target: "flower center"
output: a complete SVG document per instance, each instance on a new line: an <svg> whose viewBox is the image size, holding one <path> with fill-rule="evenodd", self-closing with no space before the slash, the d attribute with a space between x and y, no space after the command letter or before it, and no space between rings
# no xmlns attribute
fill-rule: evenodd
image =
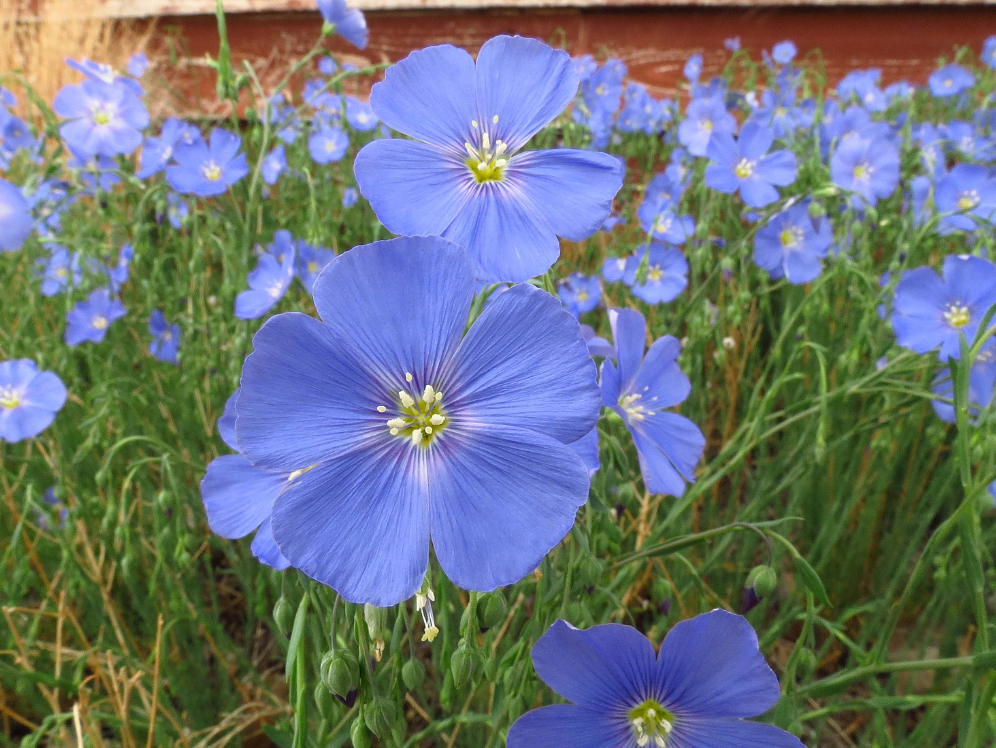
<svg viewBox="0 0 996 748"><path fill-rule="evenodd" d="M707 132L711 132L713 129L713 122L709 119L699 120L699 125L700 129Z"/></svg>
<svg viewBox="0 0 996 748"><path fill-rule="evenodd" d="M167 330L162 333L161 339L164 341L168 341L167 342L172 340L172 334L170 330Z"/></svg>
<svg viewBox="0 0 996 748"><path fill-rule="evenodd" d="M589 297L588 292L584 290L580 290L576 292L575 297L578 302L585 302Z"/></svg>
<svg viewBox="0 0 996 748"><path fill-rule="evenodd" d="M202 167L202 171L206 179L213 182L220 180L222 173L221 169L214 161L210 161Z"/></svg>
<svg viewBox="0 0 996 748"><path fill-rule="evenodd" d="M111 119L110 113L106 109L98 108L93 111L93 120L98 125L107 125Z"/></svg>
<svg viewBox="0 0 996 748"><path fill-rule="evenodd" d="M868 181L873 170L873 168L867 162L863 162L854 167L853 174L854 180L860 182Z"/></svg>
<svg viewBox="0 0 996 748"><path fill-rule="evenodd" d="M978 192L975 190L967 190L969 191L962 192L957 203L959 210L965 211L970 210L979 205L980 199Z"/></svg>
<svg viewBox="0 0 996 748"><path fill-rule="evenodd" d="M637 745L641 748L652 745L656 748L665 748L669 736L673 728L674 715L663 708L655 700L648 700L627 713L634 731L634 735Z"/></svg>
<svg viewBox="0 0 996 748"><path fill-rule="evenodd" d="M641 421L654 413L639 402L642 396L638 393L622 396L619 400L619 404L626 413L630 420L636 422Z"/></svg>
<svg viewBox="0 0 996 748"><path fill-rule="evenodd" d="M12 386L0 387L0 406L8 411L18 407L22 401L21 395Z"/></svg>
<svg viewBox="0 0 996 748"><path fill-rule="evenodd" d="M438 391L431 385L426 385L420 397L416 398L404 389L398 391L400 414L386 422L392 436L400 436L411 440L414 445L428 446L434 437L438 435L448 421L442 407L442 392ZM378 413L387 413L387 406L377 406ZM409 383L413 380L411 373L406 373L406 379Z"/></svg>
<svg viewBox="0 0 996 748"><path fill-rule="evenodd" d="M754 172L755 162L750 161L744 157L737 165L734 170L737 177L741 179L748 179Z"/></svg>
<svg viewBox="0 0 996 748"><path fill-rule="evenodd" d="M68 278L68 273L67 269L63 267L58 267L60 268L55 269L54 274L57 278L64 279Z"/></svg>
<svg viewBox="0 0 996 748"><path fill-rule="evenodd" d="M948 303L944 315L944 319L952 328L959 329L964 327L970 322L970 314L967 306L958 302Z"/></svg>
<svg viewBox="0 0 996 748"><path fill-rule="evenodd" d="M664 277L664 271L657 265L653 265L648 268L647 277L648 282L658 282Z"/></svg>
<svg viewBox="0 0 996 748"><path fill-rule="evenodd" d="M311 261L307 263L307 271L312 274L317 272L320 269L318 263L315 261Z"/></svg>
<svg viewBox="0 0 996 748"><path fill-rule="evenodd" d="M780 235L780 241L784 250L789 250L797 248L802 242L803 236L803 232L801 228L797 226L792 226L783 230Z"/></svg>
<svg viewBox="0 0 996 748"><path fill-rule="evenodd" d="M106 317L98 315L93 318L91 323L93 328L97 330L105 330L108 326L108 321Z"/></svg>
<svg viewBox="0 0 996 748"><path fill-rule="evenodd" d="M272 283L267 290L270 296L275 299L280 297L284 290L282 282L278 280Z"/></svg>
<svg viewBox="0 0 996 748"><path fill-rule="evenodd" d="M670 229L673 220L670 217L662 215L663 216L658 216L654 223L653 227L655 232L664 233Z"/></svg>
<svg viewBox="0 0 996 748"><path fill-rule="evenodd" d="M469 142L464 143L468 157L465 162L476 180L480 184L493 181L501 181L504 176L503 171L508 162L504 155L507 149L507 143L497 138L492 144L491 135L486 130L482 131L477 121L475 120L471 122L475 133L480 132L479 145L476 147ZM495 115L492 119L492 123L497 124L499 116Z"/></svg>

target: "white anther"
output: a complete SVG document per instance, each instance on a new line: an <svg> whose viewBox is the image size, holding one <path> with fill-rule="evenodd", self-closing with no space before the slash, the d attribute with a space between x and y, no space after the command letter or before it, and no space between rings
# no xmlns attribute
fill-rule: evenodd
<svg viewBox="0 0 996 748"><path fill-rule="evenodd" d="M422 396L425 403L429 404L433 402L435 397L435 392L434 388L430 385L426 385Z"/></svg>
<svg viewBox="0 0 996 748"><path fill-rule="evenodd" d="M442 415L437 413L430 417L430 423L434 426L438 426L443 424L446 418Z"/></svg>
<svg viewBox="0 0 996 748"><path fill-rule="evenodd" d="M387 425L392 429L400 429L405 427L407 423L406 419L399 417L387 420Z"/></svg>
<svg viewBox="0 0 996 748"><path fill-rule="evenodd" d="M377 406L376 410L380 413L384 413L387 409L386 406L380 405L381 406Z"/></svg>
<svg viewBox="0 0 996 748"><path fill-rule="evenodd" d="M411 439L413 444L417 445L421 443L423 438L423 433L419 430L414 430L411 435Z"/></svg>
<svg viewBox="0 0 996 748"><path fill-rule="evenodd" d="M389 433L393 436L395 436L399 433L399 429L395 428L391 428Z"/></svg>
<svg viewBox="0 0 996 748"><path fill-rule="evenodd" d="M482 147L485 151L489 150L491 145L490 140L489 134L485 131L482 135Z"/></svg>
<svg viewBox="0 0 996 748"><path fill-rule="evenodd" d="M432 434L432 427L427 425L424 429L424 430L427 436Z"/></svg>
<svg viewBox="0 0 996 748"><path fill-rule="evenodd" d="M495 160L494 164L495 168L503 168L508 162L508 160L500 158Z"/></svg>
<svg viewBox="0 0 996 748"><path fill-rule="evenodd" d="M498 115L494 115L492 119L493 124L497 124L499 120L499 119Z"/></svg>
<svg viewBox="0 0 996 748"><path fill-rule="evenodd" d="M442 392L438 391L435 393L434 400L437 402L441 401L442 397L443 397Z"/></svg>
<svg viewBox="0 0 996 748"><path fill-rule="evenodd" d="M412 382L413 380L413 376L410 372L406 372L405 377L407 382Z"/></svg>
<svg viewBox="0 0 996 748"><path fill-rule="evenodd" d="M415 401L410 394L402 390L398 394L398 395L404 408L410 408L415 405Z"/></svg>

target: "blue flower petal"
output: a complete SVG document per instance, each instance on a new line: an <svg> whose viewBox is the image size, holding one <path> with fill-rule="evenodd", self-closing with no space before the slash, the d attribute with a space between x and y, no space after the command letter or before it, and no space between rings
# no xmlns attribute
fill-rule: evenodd
<svg viewBox="0 0 996 748"><path fill-rule="evenodd" d="M55 419L55 412L46 409L22 405L19 407L10 409L4 408L0 411L0 439L12 442L16 442L36 436L46 429Z"/></svg>
<svg viewBox="0 0 996 748"><path fill-rule="evenodd" d="M384 80L374 85L371 91L370 104L378 118L387 126L397 131L426 142L462 152L462 144L471 138L472 123L478 116L476 97L476 72L473 59L467 52L452 45L437 45L413 52L386 71Z"/></svg>
<svg viewBox="0 0 996 748"><path fill-rule="evenodd" d="M236 413L236 403L241 390L237 388L235 392L227 399L223 409L223 414L218 420L218 431L220 436L226 445L234 451L240 452L237 442L235 428L237 414Z"/></svg>
<svg viewBox="0 0 996 748"><path fill-rule="evenodd" d="M332 587L350 603L368 603L389 608L415 594L422 582L428 565L429 531L428 476L424 450L403 439L381 441L377 446L352 450L295 478L279 499L272 514L273 536L290 564L322 583Z"/></svg>
<svg viewBox="0 0 996 748"><path fill-rule="evenodd" d="M616 624L599 625L585 630L578 629L559 619L537 642L532 649L533 664L538 676L555 692L578 705L601 710L632 709L653 696L657 665L653 645L645 636L632 627Z"/></svg>
<svg viewBox="0 0 996 748"><path fill-rule="evenodd" d="M443 382L444 403L459 411L461 417L480 424L526 428L546 434L566 444L582 438L597 423L600 407L595 365L589 354L579 324L552 296L530 285L516 285L498 295L475 322L455 356L452 369Z"/></svg>
<svg viewBox="0 0 996 748"><path fill-rule="evenodd" d="M473 195L476 184L469 170L463 162L435 146L406 140L384 139L370 142L356 155L354 170L359 190L370 203L381 222L392 232L408 236L441 235Z"/></svg>
<svg viewBox="0 0 996 748"><path fill-rule="evenodd" d="M677 720L668 742L678 748L805 748L804 744L794 735L772 725L735 719L719 719L697 720Z"/></svg>
<svg viewBox="0 0 996 748"><path fill-rule="evenodd" d="M621 393L629 389L639 370L646 346L646 324L642 315L635 310L627 309L609 309L609 318L617 351L619 388Z"/></svg>
<svg viewBox="0 0 996 748"><path fill-rule="evenodd" d="M258 528L269 515L278 496L287 485L287 474L265 472L255 467L241 455L224 455L211 462L201 483L201 493L210 526L213 532L223 537L233 539L242 538Z"/></svg>
<svg viewBox="0 0 996 748"><path fill-rule="evenodd" d="M667 335L653 342L647 353L635 381L633 390L648 399L656 398L651 406L655 409L668 408L683 402L688 396L691 390L690 381L676 362L681 347L679 341L672 336Z"/></svg>
<svg viewBox="0 0 996 748"><path fill-rule="evenodd" d="M460 248L438 237L404 237L356 247L332 260L320 274L314 285L314 297L317 310L331 331L350 343L352 350L396 390L406 385L405 374L410 371L416 378L411 387L420 392L427 384L438 385L443 365L456 349L465 328L474 292L473 272L468 258Z"/></svg>
<svg viewBox="0 0 996 748"><path fill-rule="evenodd" d="M538 566L542 558L572 529L578 508L588 499L589 471L572 449L541 433L487 423L465 425L454 418L430 449L428 472L430 483L432 544L440 564L452 582L465 589L486 591L519 581Z"/></svg>
<svg viewBox="0 0 996 748"><path fill-rule="evenodd" d="M637 450L644 482L649 492L681 496L685 488L684 480L694 481L694 471L704 451L705 440L698 426L688 419L677 414L664 411L656 413L638 422L629 423Z"/></svg>
<svg viewBox="0 0 996 748"><path fill-rule="evenodd" d="M537 213L543 216L556 234L571 241L581 241L591 236L600 228L611 211L613 198L622 186L625 169L621 162L610 154L574 149L555 149L520 153L509 162L507 175L534 205Z"/></svg>
<svg viewBox="0 0 996 748"><path fill-rule="evenodd" d="M288 568L290 564L280 551L273 537L271 521L269 515L264 521L257 532L250 546L253 555L263 563L279 571Z"/></svg>
<svg viewBox="0 0 996 748"><path fill-rule="evenodd" d="M245 361L237 405L236 433L238 445L249 460L259 467L277 472L290 473L354 450L371 435L386 433L383 416L375 410L390 394L343 346L320 321L299 313L285 313L269 319L253 338L254 351Z"/></svg>
<svg viewBox="0 0 996 748"><path fill-rule="evenodd" d="M778 679L759 651L757 634L744 617L722 610L714 610L691 619L677 623L666 636L661 646L657 663L658 681L666 699L661 705L678 715L681 725L686 717L705 718L752 717L768 711L780 698Z"/></svg>
<svg viewBox="0 0 996 748"><path fill-rule="evenodd" d="M480 122L507 144L510 152L514 152L564 110L577 94L579 81L573 62L565 51L555 49L535 38L501 35L486 41L478 54L476 76L476 91Z"/></svg>
<svg viewBox="0 0 996 748"><path fill-rule="evenodd" d="M22 399L21 406L37 408L54 412L60 410L66 402L67 396L67 391L64 384L58 376L52 372L43 371L35 375L26 386Z"/></svg>
<svg viewBox="0 0 996 748"><path fill-rule="evenodd" d="M602 712L572 705L550 705L528 712L518 719L510 728L507 738L507 748L617 748L631 744L632 731L624 720L614 719Z"/></svg>

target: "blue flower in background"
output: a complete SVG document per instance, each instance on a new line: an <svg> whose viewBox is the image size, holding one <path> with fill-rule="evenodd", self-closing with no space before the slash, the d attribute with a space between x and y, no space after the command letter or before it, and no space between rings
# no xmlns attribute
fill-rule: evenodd
<svg viewBox="0 0 996 748"><path fill-rule="evenodd" d="M996 36L990 36L985 40L982 51L980 56L980 60L993 69L996 69Z"/></svg>
<svg viewBox="0 0 996 748"><path fill-rule="evenodd" d="M971 89L975 82L975 76L965 68L956 64L950 64L933 72L928 79L928 83L931 93L937 97L950 97L958 95Z"/></svg>
<svg viewBox="0 0 996 748"><path fill-rule="evenodd" d="M697 82L702 72L703 66L703 56L700 54L694 54L687 61L684 68L684 76L688 81L693 83Z"/></svg>
<svg viewBox="0 0 996 748"><path fill-rule="evenodd" d="M126 310L119 300L112 298L109 289L103 288L91 292L86 301L79 302L66 314L67 324L65 335L66 345L75 346L86 341L97 343L102 342L111 324L125 315Z"/></svg>
<svg viewBox="0 0 996 748"><path fill-rule="evenodd" d="M613 197L622 185L624 166L609 154L570 149L519 152L529 139L566 108L578 91L578 78L569 55L534 39L500 36L483 44L476 64L467 52L446 44L417 51L387 70L384 80L373 87L370 103L382 123L417 140L374 140L358 153L354 169L359 188L385 226L397 234L443 236L470 252L478 279L492 281L523 281L543 273L559 258L560 246L557 236L579 242L596 232L611 210Z"/></svg>
<svg viewBox="0 0 996 748"><path fill-rule="evenodd" d="M149 330L153 338L148 350L157 359L168 363L177 364L180 339L180 329L178 324L169 324L161 310L155 309L151 314L149 322Z"/></svg>
<svg viewBox="0 0 996 748"><path fill-rule="evenodd" d="M85 57L79 61L66 58L66 64L71 68L84 74L88 81L120 86L126 89L137 98L143 97L144 91L140 83L134 79L121 75L108 64L96 62Z"/></svg>
<svg viewBox="0 0 996 748"><path fill-rule="evenodd" d="M264 182L268 185L274 185L287 167L285 148L284 144L279 144L264 158L261 171Z"/></svg>
<svg viewBox="0 0 996 748"><path fill-rule="evenodd" d="M71 148L85 160L93 156L112 156L129 154L143 142L142 130L149 125L149 115L141 99L123 85L87 80L79 85L68 85L59 91L53 102L53 109L58 116L71 120L60 127L60 135Z"/></svg>
<svg viewBox="0 0 996 748"><path fill-rule="evenodd" d="M629 309L613 309L608 311L617 353L618 364L606 359L601 366L601 386L603 403L621 416L634 440L645 486L650 493L682 496L686 481L694 482L694 470L704 451L705 440L699 428L686 417L664 410L685 401L691 389L689 381L676 362L681 346L673 336L665 336L654 342L644 357L646 346L646 322L639 312Z"/></svg>
<svg viewBox="0 0 996 748"><path fill-rule="evenodd" d="M286 569L290 564L279 550L273 537L270 519L275 502L294 476L288 473L267 472L254 467L240 452L236 439L236 414L235 405L241 390L237 390L227 401L218 424L219 433L226 445L238 454L220 456L209 464L200 488L210 528L221 537L237 539L257 531L250 549L261 562L278 570Z"/></svg>
<svg viewBox="0 0 996 748"><path fill-rule="evenodd" d="M0 441L16 442L36 436L46 429L54 420L56 414L63 406L67 398L66 388L56 374L46 371L38 371L36 363L27 359L0 361Z"/></svg>
<svg viewBox="0 0 996 748"><path fill-rule="evenodd" d="M580 273L574 273L558 284L558 295L567 311L577 318L582 314L591 311L597 307L601 297L601 289L597 276L588 277Z"/></svg>
<svg viewBox="0 0 996 748"><path fill-rule="evenodd" d="M241 153L241 137L220 128L215 128L211 133L208 144L200 140L191 144L181 143L175 147L173 155L175 163L167 168L166 173L168 184L179 193L208 197L224 194L228 188L250 173L245 154Z"/></svg>
<svg viewBox="0 0 996 748"><path fill-rule="evenodd" d="M942 278L931 267L920 267L904 272L895 290L892 322L898 344L919 353L926 353L940 347L939 356L943 360L960 358L960 339L963 334L970 344L977 334L980 323L987 312L996 302L996 265L987 260L969 255L951 255L945 259Z"/></svg>
<svg viewBox="0 0 996 748"><path fill-rule="evenodd" d="M946 175L937 182L934 198L939 213L953 213L957 215L946 215L940 221L938 228L940 233L944 234L956 231L973 231L980 226L979 219L986 224L991 224L996 213L996 180L990 177L988 168L979 165L967 164L958 164Z"/></svg>
<svg viewBox="0 0 996 748"><path fill-rule="evenodd" d="M34 223L29 202L17 187L4 179L0 178L0 251L9 252L19 250L34 228Z"/></svg>
<svg viewBox="0 0 996 748"><path fill-rule="evenodd" d="M140 156L140 165L135 175L140 179L145 179L161 171L165 170L173 155L173 150L181 139L185 126L181 120L171 117L164 122L159 137L150 137L146 139Z"/></svg>
<svg viewBox="0 0 996 748"><path fill-rule="evenodd" d="M323 127L309 135L308 143L309 151L314 161L319 164L327 164L341 160L345 156L349 143L349 139L345 132L335 127Z"/></svg>
<svg viewBox="0 0 996 748"><path fill-rule="evenodd" d="M831 173L834 183L849 191L856 193L852 198L852 205L857 208L865 207L861 197L871 205L875 205L879 200L891 196L898 186L900 174L900 158L898 148L890 141L883 138L871 140L856 136L842 140L831 159Z"/></svg>
<svg viewBox="0 0 996 748"><path fill-rule="evenodd" d="M369 33L364 15L360 10L348 8L346 0L317 0L317 5L323 17L331 32L341 36L359 49L365 49L368 43Z"/></svg>
<svg viewBox="0 0 996 748"><path fill-rule="evenodd" d="M983 346L971 367L969 374L969 411L972 417L977 417L981 409L988 408L993 402L996 386L996 341L990 340ZM944 368L934 381L932 387L934 394L949 401L953 401L954 388L949 368ZM937 416L942 420L949 423L956 423L956 417L953 402L932 401L932 406Z"/></svg>
<svg viewBox="0 0 996 748"><path fill-rule="evenodd" d="M239 449L256 467L275 473L298 473L273 509L272 525L277 544L292 565L339 592L347 600L389 607L413 595L423 582L431 542L438 561L453 583L470 590L488 590L520 580L566 535L589 491L588 469L569 445L585 437L596 424L600 405L593 364L578 324L553 297L526 283L497 293L464 335L475 287L472 262L461 249L438 237L417 237L378 242L342 253L326 267L313 287L320 320L290 312L269 319L254 337L254 351L245 362L237 406L236 432Z"/></svg>
<svg viewBox="0 0 996 748"><path fill-rule="evenodd" d="M376 129L379 124L377 117L369 103L363 101L351 96L345 97L346 107L346 118L349 124L357 131L370 131Z"/></svg>
<svg viewBox="0 0 996 748"><path fill-rule="evenodd" d="M707 152L710 162L705 171L704 178L707 186L720 192L732 194L739 190L744 203L758 209L778 200L779 194L775 186L788 186L796 180L797 166L794 154L787 150L779 150L769 153L774 137L772 130L753 122L746 122L737 141L730 134L718 134L710 140Z"/></svg>
<svg viewBox="0 0 996 748"><path fill-rule="evenodd" d="M312 293L314 284L319 274L330 261L336 256L333 250L322 247L315 247L301 240L297 245L296 274L299 279L308 292Z"/></svg>
<svg viewBox="0 0 996 748"><path fill-rule="evenodd" d="M804 748L797 737L772 725L746 721L771 709L781 696L777 677L760 653L757 635L744 617L721 610L715 610L675 624L655 654L653 644L635 628L619 624L604 624L582 631L558 619L531 649L534 667L541 680L571 704L548 705L524 714L509 730L507 748L730 748Z"/></svg>
<svg viewBox="0 0 996 748"><path fill-rule="evenodd" d="M137 52L130 57L127 66L127 71L129 75L136 79L144 76L149 64L148 58L145 52Z"/></svg>
<svg viewBox="0 0 996 748"><path fill-rule="evenodd" d="M82 276L79 254L69 252L64 246L57 244L48 244L50 255L48 259L40 258L39 263L42 277L41 288L42 295L48 297L53 296L79 284Z"/></svg>
<svg viewBox="0 0 996 748"><path fill-rule="evenodd" d="M602 270L602 277L609 282L617 282L621 281L630 286L635 282L636 273L641 263L641 253L634 253L626 257L609 257L604 260Z"/></svg>
<svg viewBox="0 0 996 748"><path fill-rule="evenodd" d="M342 196L342 204L344 208L351 208L355 206L359 199L359 194L356 188L352 187L348 187L344 189Z"/></svg>
<svg viewBox="0 0 996 748"><path fill-rule="evenodd" d="M678 130L678 141L685 146L690 154L696 156L705 156L710 141L715 134L733 134L737 127L736 119L727 110L722 98L698 98L691 101L688 106L685 119L680 123Z"/></svg>
<svg viewBox="0 0 996 748"><path fill-rule="evenodd" d="M684 244L687 239L694 235L695 229L694 221L690 215L678 215L673 211L670 203L661 197L653 198L649 196L641 203L637 215L644 230L651 238L668 242L677 245Z"/></svg>
<svg viewBox="0 0 996 748"><path fill-rule="evenodd" d="M604 358L606 357L615 358L615 347L604 338L600 337L592 327L586 324L581 325L582 334L586 342L590 356L594 358Z"/></svg>
<svg viewBox="0 0 996 748"><path fill-rule="evenodd" d="M276 232L274 243L269 246L270 251L262 254L255 269L248 276L249 289L239 293L235 302L235 316L240 319L255 319L264 315L278 303L286 293L294 277L296 253L294 244L286 230ZM274 251L279 251L279 257Z"/></svg>
<svg viewBox="0 0 996 748"><path fill-rule="evenodd" d="M810 201L806 200L790 207L771 218L756 234L754 240L754 261L774 279L785 277L792 284L803 284L814 280L822 271L821 259L826 257L833 241L832 228L828 221L821 218L816 221L808 214Z"/></svg>
<svg viewBox="0 0 996 748"><path fill-rule="evenodd" d="M102 266L101 268L107 277L109 282L109 287L112 293L117 293L122 285L128 280L130 273L130 266L131 262L134 257L134 250L131 244L124 244L120 250L116 264L113 266Z"/></svg>
<svg viewBox="0 0 996 748"><path fill-rule="evenodd" d="M666 246L658 242L652 242L647 251L646 276L643 282L639 282L639 272L637 272L632 285L632 293L645 302L652 305L669 302L675 299L687 286L688 262L680 250Z"/></svg>
<svg viewBox="0 0 996 748"><path fill-rule="evenodd" d="M189 205L182 198L179 194L170 192L167 196L166 201L166 216L171 226L175 229L180 229L189 214Z"/></svg>
<svg viewBox="0 0 996 748"><path fill-rule="evenodd" d="M791 41L787 40L775 44L772 50L771 56L774 61L780 65L788 65L795 57L797 53L796 45Z"/></svg>

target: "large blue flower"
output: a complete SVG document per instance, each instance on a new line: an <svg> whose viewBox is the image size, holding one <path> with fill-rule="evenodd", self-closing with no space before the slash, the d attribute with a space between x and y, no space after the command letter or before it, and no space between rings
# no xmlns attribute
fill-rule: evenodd
<svg viewBox="0 0 996 748"><path fill-rule="evenodd" d="M739 140L734 140L731 134L716 133L707 146L707 154L711 162L706 168L704 176L706 186L724 193L731 194L739 190L745 205L756 208L764 207L780 198L775 186L789 186L796 179L797 165L794 153L784 149L769 153L774 137L774 131L750 120L743 127Z"/></svg>
<svg viewBox="0 0 996 748"><path fill-rule="evenodd" d="M531 654L536 672L553 690L573 703L541 707L524 715L509 729L507 748L762 748L803 748L797 737L775 726L744 720L767 712L781 697L777 678L759 651L757 635L744 617L721 610L715 610L676 624L668 633L656 655L652 643L634 627L610 623L582 631L559 619L535 644Z"/></svg>
<svg viewBox="0 0 996 748"><path fill-rule="evenodd" d="M418 140L381 139L364 146L355 160L355 173L359 188L388 230L404 235L441 235L470 252L478 279L490 281L522 281L543 273L559 258L558 236L577 242L596 233L611 210L613 197L622 185L624 167L614 156L585 150L561 149L522 152L523 145L571 102L578 91L578 77L569 55L531 38L499 36L483 44L476 65L469 53L447 44L416 51L387 71L385 79L373 87L370 105L384 124Z"/></svg>
<svg viewBox="0 0 996 748"><path fill-rule="evenodd" d="M427 570L430 538L439 563L453 582L467 589L488 590L520 580L566 535L588 494L588 470L569 445L588 435L598 419L599 399L594 367L579 326L555 298L530 285L515 286L495 296L464 336L474 291L473 265L463 250L438 237L399 238L358 247L334 259L315 281L314 298L321 320L292 312L270 318L254 337L254 351L245 362L237 407L236 434L239 448L256 467L274 473L298 473L274 505L271 528L279 548L292 565L337 590L346 600L390 606L415 594Z"/></svg>
<svg viewBox="0 0 996 748"><path fill-rule="evenodd" d="M34 223L28 202L17 187L6 180L0 179L0 252L13 251L18 250L33 230Z"/></svg>
<svg viewBox="0 0 996 748"><path fill-rule="evenodd" d="M684 401L690 392L690 382L676 362L681 346L673 336L665 336L654 342L644 357L646 338L646 322L638 311L627 309L612 309L609 314L617 353L617 362L606 359L601 367L601 387L604 404L622 417L634 440L645 486L650 492L680 496L685 490L685 481L694 481L694 470L704 451L705 440L699 428L689 419L666 410Z"/></svg>
<svg viewBox="0 0 996 748"><path fill-rule="evenodd" d="M39 372L35 363L27 359L0 362L0 441L16 442L36 436L49 426L66 401L67 395L66 388L56 374L45 371Z"/></svg>
<svg viewBox="0 0 996 748"><path fill-rule="evenodd" d="M939 356L943 360L960 358L960 339L963 334L970 344L974 339L980 324L988 310L996 303L996 266L990 261L970 255L951 255L945 259L942 279L931 267L919 267L905 272L896 287L892 320L898 344L919 353L926 353L940 346Z"/></svg>
<svg viewBox="0 0 996 748"><path fill-rule="evenodd" d="M109 156L132 153L142 142L142 131L149 123L149 115L142 101L126 86L116 83L112 84L89 79L78 85L66 85L56 96L53 102L53 110L60 116L71 120L61 126L60 133L68 145L76 152L86 158L96 155Z"/></svg>
<svg viewBox="0 0 996 748"><path fill-rule="evenodd" d="M821 218L814 221L809 212L809 200L804 200L775 215L755 234L753 260L774 279L785 277L792 284L808 283L818 277L822 269L821 259L826 256L833 242L832 229L828 221Z"/></svg>

